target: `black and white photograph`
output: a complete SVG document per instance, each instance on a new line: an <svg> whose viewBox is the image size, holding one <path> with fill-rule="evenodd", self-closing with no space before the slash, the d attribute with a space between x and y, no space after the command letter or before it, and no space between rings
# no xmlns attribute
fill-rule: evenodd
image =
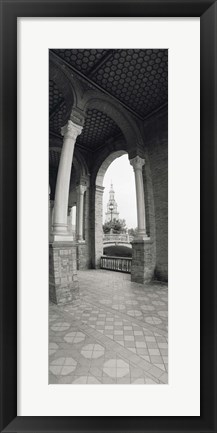
<svg viewBox="0 0 217 433"><path fill-rule="evenodd" d="M163 385L168 383L168 49L154 49L150 47L142 49L49 49L49 384L114 384Z"/></svg>

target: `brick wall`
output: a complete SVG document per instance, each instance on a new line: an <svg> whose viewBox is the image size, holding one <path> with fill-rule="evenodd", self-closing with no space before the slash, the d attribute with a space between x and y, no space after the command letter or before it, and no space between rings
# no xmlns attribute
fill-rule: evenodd
<svg viewBox="0 0 217 433"><path fill-rule="evenodd" d="M91 195L90 204L90 222L91 244L91 259L92 267L97 269L100 268L100 260L103 253L103 231L102 227L103 219L103 194L104 188L100 186L92 186L90 191Z"/></svg>
<svg viewBox="0 0 217 433"><path fill-rule="evenodd" d="M131 281L141 283L147 282L152 280L154 272L153 248L153 242L149 240L147 241L139 240L135 240L132 244L132 258L131 277Z"/></svg>
<svg viewBox="0 0 217 433"><path fill-rule="evenodd" d="M156 262L155 273L156 277L162 280L168 280L168 115L166 111L146 122L144 126L144 140L148 156L152 181L154 205L154 215L149 215L149 224L155 226L156 250Z"/></svg>
<svg viewBox="0 0 217 433"><path fill-rule="evenodd" d="M90 269L91 267L91 260L89 250L89 244L86 243L86 242L82 242L77 244L77 269L80 270Z"/></svg>
<svg viewBox="0 0 217 433"><path fill-rule="evenodd" d="M57 304L64 304L72 301L78 297L79 290L78 289L78 283L76 267L76 246L68 243L60 244L58 241L58 245L54 243L49 245L49 295L51 301Z"/></svg>

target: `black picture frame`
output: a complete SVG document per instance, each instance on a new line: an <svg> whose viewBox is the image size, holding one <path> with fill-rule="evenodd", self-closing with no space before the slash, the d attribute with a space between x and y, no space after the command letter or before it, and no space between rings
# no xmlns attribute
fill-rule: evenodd
<svg viewBox="0 0 217 433"><path fill-rule="evenodd" d="M216 376L216 344L217 340L216 323L216 251L217 239L216 235L217 175L217 27L217 3L212 0L178 0L104 1L39 1L1 0L1 96L1 177L0 181L1 189L0 199L1 225L0 241L1 261L0 301L1 311L1 353L0 366L1 370L0 383L1 395L0 432L44 432L111 431L124 432L151 431L160 432L164 431L179 432L216 432L217 395ZM17 417L17 225L16 221L17 209L17 80L16 76L17 66L17 17L68 17L66 16L83 17L200 17L201 33L201 89L201 231L201 415L197 417L119 417L86 417Z"/></svg>

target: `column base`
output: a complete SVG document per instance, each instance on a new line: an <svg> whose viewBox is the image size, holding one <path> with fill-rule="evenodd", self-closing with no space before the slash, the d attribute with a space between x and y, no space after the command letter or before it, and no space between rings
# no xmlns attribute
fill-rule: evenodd
<svg viewBox="0 0 217 433"><path fill-rule="evenodd" d="M147 235L145 230L138 230L138 233L135 239L135 241L138 240L138 241L142 240L146 241L150 241L150 237Z"/></svg>
<svg viewBox="0 0 217 433"><path fill-rule="evenodd" d="M68 242L72 243L74 240L74 238L72 234L68 233L52 233L50 236L50 243L58 242L62 242L66 243Z"/></svg>
<svg viewBox="0 0 217 433"><path fill-rule="evenodd" d="M85 240L83 239L79 239L78 237L77 242L77 243L81 244L85 244Z"/></svg>
<svg viewBox="0 0 217 433"><path fill-rule="evenodd" d="M55 242L49 245L49 296L50 300L56 304L66 304L78 299L79 295L79 288L77 275L76 254L76 245L69 244L68 242L60 243Z"/></svg>
<svg viewBox="0 0 217 433"><path fill-rule="evenodd" d="M148 236L145 240L141 239L135 239L132 243L132 258L131 277L131 281L135 282L140 283L150 282L152 280L154 273L154 264L153 247L153 243Z"/></svg>

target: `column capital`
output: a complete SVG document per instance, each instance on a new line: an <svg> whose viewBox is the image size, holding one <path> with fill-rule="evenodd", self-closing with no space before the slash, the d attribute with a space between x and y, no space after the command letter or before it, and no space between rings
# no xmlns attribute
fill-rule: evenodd
<svg viewBox="0 0 217 433"><path fill-rule="evenodd" d="M83 195L86 190L87 190L87 186L85 185L80 184L80 186L79 184L76 188L76 190L79 194Z"/></svg>
<svg viewBox="0 0 217 433"><path fill-rule="evenodd" d="M144 159L139 156L137 156L132 159L130 159L130 163L133 167L134 171L139 170L141 171L143 166L145 163L145 159Z"/></svg>
<svg viewBox="0 0 217 433"><path fill-rule="evenodd" d="M78 135L80 135L82 131L83 127L75 123L70 120L69 120L66 125L61 128L61 134L65 137L73 139L75 141Z"/></svg>
<svg viewBox="0 0 217 433"><path fill-rule="evenodd" d="M85 112L77 107L74 107L71 112L70 116L70 120L77 125L84 126L85 120Z"/></svg>

